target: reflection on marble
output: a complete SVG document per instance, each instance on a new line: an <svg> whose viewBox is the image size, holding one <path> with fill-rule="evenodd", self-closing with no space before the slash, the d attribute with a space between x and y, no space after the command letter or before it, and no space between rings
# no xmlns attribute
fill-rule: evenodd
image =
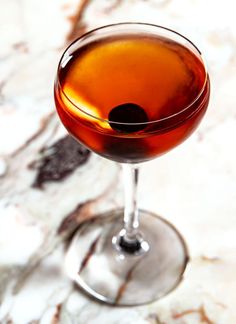
<svg viewBox="0 0 236 324"><path fill-rule="evenodd" d="M236 324L236 239L236 177L234 141L236 137L235 91L236 77L236 30L234 1L172 0L62 0L58 1L14 0L2 0L0 6L1 39L0 58L0 261L0 324L68 323L109 324L117 323L132 324L193 324L197 323ZM58 60L68 42L85 31L100 25L121 21L143 21L167 26L183 33L197 43L205 55L212 83L212 95L209 110L202 124L193 136L181 146L159 159L143 165L139 196L141 207L162 215L174 224L184 236L189 246L191 260L183 282L174 292L153 304L135 308L114 308L99 304L89 299L77 289L64 273L63 264L65 246L78 225L95 213L122 205L122 188L118 181L119 166L91 154L84 163L71 169L61 181L48 181L40 188L32 185L37 177L40 164L56 143L66 136L55 113L53 99L53 81Z"/></svg>

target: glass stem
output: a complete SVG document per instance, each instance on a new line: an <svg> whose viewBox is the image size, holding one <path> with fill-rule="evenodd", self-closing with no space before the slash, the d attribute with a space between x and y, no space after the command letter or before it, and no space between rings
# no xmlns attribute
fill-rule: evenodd
<svg viewBox="0 0 236 324"><path fill-rule="evenodd" d="M122 164L123 169L124 185L125 204L124 213L124 230L125 228L124 240L131 242L137 240L138 229L139 225L138 215L137 194L138 180L139 174L139 170L137 166L132 164Z"/></svg>
<svg viewBox="0 0 236 324"><path fill-rule="evenodd" d="M119 252L123 252L132 255L139 256L145 253L149 250L149 245L147 241L145 241L139 228L139 214L137 200L138 178L139 174L139 170L137 165L131 164L122 164L123 169L124 185L125 202L124 215L124 223L123 228L118 235L113 237L112 242L114 246Z"/></svg>

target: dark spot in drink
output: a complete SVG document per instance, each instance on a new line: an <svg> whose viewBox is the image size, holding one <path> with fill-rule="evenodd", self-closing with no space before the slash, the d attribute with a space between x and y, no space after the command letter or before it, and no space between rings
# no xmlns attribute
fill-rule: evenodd
<svg viewBox="0 0 236 324"><path fill-rule="evenodd" d="M113 159L114 160L121 163L123 162L128 163L137 163L142 162L149 159L148 151L149 149L148 143L145 138L125 138L119 137L109 137L104 144L104 156L109 159Z"/></svg>
<svg viewBox="0 0 236 324"><path fill-rule="evenodd" d="M33 187L42 189L45 182L50 182L61 181L71 174L75 169L86 162L90 154L90 152L83 146L70 136L66 136L58 141L52 145L41 150L42 157L38 160L30 165L29 167L34 169L38 169L34 182L32 185Z"/></svg>
<svg viewBox="0 0 236 324"><path fill-rule="evenodd" d="M142 130L146 127L145 123L148 122L148 117L144 109L138 105L133 103L126 103L117 106L113 108L110 112L108 117L110 126L116 131L124 133L128 133L137 132Z"/></svg>

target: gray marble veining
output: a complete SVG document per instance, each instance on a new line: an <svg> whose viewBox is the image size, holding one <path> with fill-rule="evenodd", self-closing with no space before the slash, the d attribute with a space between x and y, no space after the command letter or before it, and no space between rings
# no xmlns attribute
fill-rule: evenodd
<svg viewBox="0 0 236 324"><path fill-rule="evenodd" d="M236 153L234 147L236 135L235 91L236 77L236 33L234 1L156 0L105 1L101 0L38 1L34 0L1 0L0 7L1 40L0 59L0 324L45 324L49 323L76 324L157 324L232 324L236 323L236 202ZM56 116L53 99L53 84L57 63L63 50L70 41L87 30L104 24L122 21L143 21L167 26L183 33L197 43L205 55L211 77L212 93L209 111L196 133L181 146L159 159L143 165L139 196L141 207L163 215L179 229L188 243L191 259L184 281L173 293L153 304L135 308L114 308L99 304L89 299L79 291L67 277L63 269L65 245L76 226L96 213L122 204L122 188L118 182L119 172L117 165L91 154L84 164L77 167L60 181L47 181L41 188L32 186L38 174L38 164L42 159L44 149L52 146L66 135Z"/></svg>

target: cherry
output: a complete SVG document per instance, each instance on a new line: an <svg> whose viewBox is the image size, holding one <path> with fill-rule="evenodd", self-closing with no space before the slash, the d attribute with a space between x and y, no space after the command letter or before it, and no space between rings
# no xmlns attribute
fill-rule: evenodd
<svg viewBox="0 0 236 324"><path fill-rule="evenodd" d="M117 106L113 108L110 112L108 117L110 126L116 131L120 132L127 133L137 132L144 129L146 127L145 123L148 122L148 117L144 109L138 105L133 103L126 103Z"/></svg>

